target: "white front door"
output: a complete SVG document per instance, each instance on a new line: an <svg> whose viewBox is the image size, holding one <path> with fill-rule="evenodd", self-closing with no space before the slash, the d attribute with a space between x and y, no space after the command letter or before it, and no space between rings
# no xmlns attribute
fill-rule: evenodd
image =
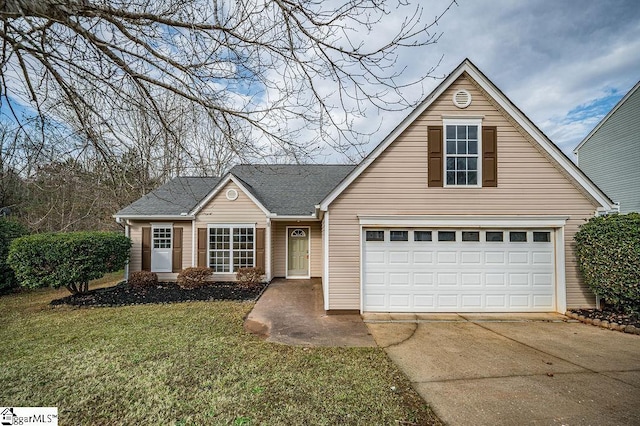
<svg viewBox="0 0 640 426"><path fill-rule="evenodd" d="M173 232L171 225L152 225L151 258L151 271L156 272L172 272L172 236Z"/></svg>
<svg viewBox="0 0 640 426"><path fill-rule="evenodd" d="M554 312L556 305L555 259L553 230L499 229L492 230L476 229L380 229L371 228L363 230L363 310L385 312Z"/></svg>
<svg viewBox="0 0 640 426"><path fill-rule="evenodd" d="M296 277L303 278L309 278L309 227L287 227L287 277L292 278Z"/></svg>

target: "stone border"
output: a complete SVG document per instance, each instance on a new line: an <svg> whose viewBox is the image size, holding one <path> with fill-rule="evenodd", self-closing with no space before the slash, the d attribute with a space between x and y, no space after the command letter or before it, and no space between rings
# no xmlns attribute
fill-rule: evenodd
<svg viewBox="0 0 640 426"><path fill-rule="evenodd" d="M579 315L576 313L568 311L564 314L568 317L579 321L583 323L592 325L611 330L618 331L630 334L640 335L640 329L632 325L623 325L616 323L611 323L605 320L596 319L588 318L583 315Z"/></svg>

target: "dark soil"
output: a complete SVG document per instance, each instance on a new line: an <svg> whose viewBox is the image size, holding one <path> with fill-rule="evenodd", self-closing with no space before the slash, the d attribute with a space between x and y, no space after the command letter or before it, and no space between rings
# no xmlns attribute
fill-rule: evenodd
<svg viewBox="0 0 640 426"><path fill-rule="evenodd" d="M249 301L256 300L269 283L263 283L251 288L240 288L236 282L217 282L195 289L182 289L176 283L162 282L154 286L143 288L133 288L126 283L122 283L112 287L92 290L86 293L72 295L51 301L50 304L54 306L61 305L70 305L83 307L100 306L117 306L159 303L171 303L193 301L228 300L241 301Z"/></svg>
<svg viewBox="0 0 640 426"><path fill-rule="evenodd" d="M640 329L640 317L636 314L627 314L621 313L606 307L602 309L573 309L569 310L577 314L585 316L585 318L596 319L603 321L607 321L610 323L616 323L620 325L632 325Z"/></svg>

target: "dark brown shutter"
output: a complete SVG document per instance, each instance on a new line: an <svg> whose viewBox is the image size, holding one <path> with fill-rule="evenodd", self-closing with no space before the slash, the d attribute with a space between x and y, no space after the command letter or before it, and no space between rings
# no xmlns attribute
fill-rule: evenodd
<svg viewBox="0 0 640 426"><path fill-rule="evenodd" d="M172 272L179 272L182 270L183 236L183 228L177 228L173 227L172 262Z"/></svg>
<svg viewBox="0 0 640 426"><path fill-rule="evenodd" d="M443 126L428 126L428 187L443 187Z"/></svg>
<svg viewBox="0 0 640 426"><path fill-rule="evenodd" d="M207 267L207 228L197 228L197 267Z"/></svg>
<svg viewBox="0 0 640 426"><path fill-rule="evenodd" d="M482 131L482 187L497 187L497 130L495 126L483 126Z"/></svg>
<svg viewBox="0 0 640 426"><path fill-rule="evenodd" d="M151 270L151 227L142 227L142 270L149 271Z"/></svg>
<svg viewBox="0 0 640 426"><path fill-rule="evenodd" d="M256 242L255 246L256 250L256 254L255 267L265 269L265 228L256 228Z"/></svg>

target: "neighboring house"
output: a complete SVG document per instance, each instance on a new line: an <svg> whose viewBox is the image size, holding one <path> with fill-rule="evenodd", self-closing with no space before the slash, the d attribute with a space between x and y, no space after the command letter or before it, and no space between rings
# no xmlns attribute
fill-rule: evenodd
<svg viewBox="0 0 640 426"><path fill-rule="evenodd" d="M621 213L640 212L640 89L639 81L597 125L574 150L577 157L578 165L591 180L595 183L615 202L619 203Z"/></svg>
<svg viewBox="0 0 640 426"><path fill-rule="evenodd" d="M234 279L233 271L242 266L264 266L267 279L322 277L324 308L329 312L564 312L567 307L594 306L594 296L582 283L575 257L573 237L580 225L598 212L612 210L612 202L567 157L468 60L464 61L357 166L315 165L238 165L222 178L176 178L115 214L133 240L129 271L146 269L158 272L161 279L174 279L181 268L195 265L212 267L218 279Z"/></svg>

